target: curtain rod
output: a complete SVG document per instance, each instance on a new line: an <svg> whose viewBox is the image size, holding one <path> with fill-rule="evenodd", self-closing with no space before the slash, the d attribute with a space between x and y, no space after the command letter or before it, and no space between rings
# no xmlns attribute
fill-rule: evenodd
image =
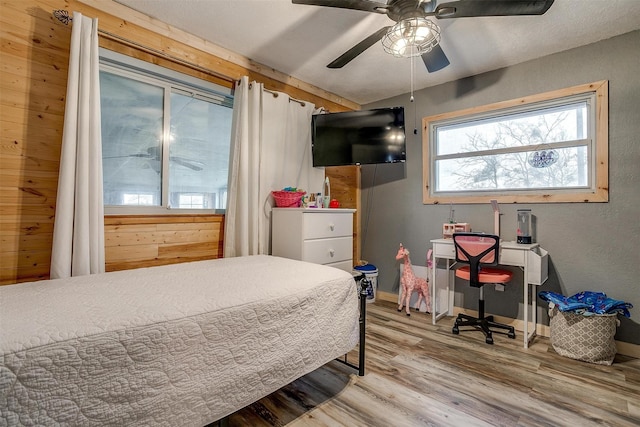
<svg viewBox="0 0 640 427"><path fill-rule="evenodd" d="M296 99L289 96L289 102L295 102L299 104L303 107L306 106L306 102L301 100ZM263 90L270 93L275 97L277 98L279 96L279 92L274 91L264 88L263 89Z"/></svg>
<svg viewBox="0 0 640 427"><path fill-rule="evenodd" d="M161 57L204 73L231 83L235 83L234 79L216 72L203 67L199 65L182 59L153 48L142 45L136 42L106 31L98 29L98 32L106 38L129 46ZM69 25L73 19L67 10L59 9L53 11L53 16L59 21L65 25Z"/></svg>
<svg viewBox="0 0 640 427"><path fill-rule="evenodd" d="M306 101L299 100L291 97L289 95L289 102L295 102L299 104L303 107L306 106ZM271 94L276 98L278 97L280 93L279 92L270 90L263 87L263 91L267 92ZM236 85L240 85L242 80L238 80L234 83L236 83ZM251 87L253 83L249 83L249 87Z"/></svg>

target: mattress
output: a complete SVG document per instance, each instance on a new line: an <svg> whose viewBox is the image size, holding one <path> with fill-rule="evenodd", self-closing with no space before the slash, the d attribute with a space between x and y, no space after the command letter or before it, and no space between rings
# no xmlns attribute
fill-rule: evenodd
<svg viewBox="0 0 640 427"><path fill-rule="evenodd" d="M263 255L213 260L5 286L0 288L0 425L163 426L203 426L238 410L354 348L358 339L358 305L356 287L352 274L330 267Z"/></svg>

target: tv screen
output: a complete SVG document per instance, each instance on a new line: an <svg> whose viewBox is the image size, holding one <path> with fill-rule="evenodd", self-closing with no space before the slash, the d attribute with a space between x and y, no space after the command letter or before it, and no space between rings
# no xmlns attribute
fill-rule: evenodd
<svg viewBox="0 0 640 427"><path fill-rule="evenodd" d="M313 166L334 166L404 162L406 158L404 107L393 107L359 111L352 111L314 115L312 119L312 146Z"/></svg>

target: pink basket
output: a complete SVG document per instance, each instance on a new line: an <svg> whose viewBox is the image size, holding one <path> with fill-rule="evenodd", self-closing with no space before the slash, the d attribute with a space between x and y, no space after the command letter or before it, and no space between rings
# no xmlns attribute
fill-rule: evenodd
<svg viewBox="0 0 640 427"><path fill-rule="evenodd" d="M302 197L306 194L306 192L300 191L292 192L294 191L272 191L273 196L277 207L300 207Z"/></svg>

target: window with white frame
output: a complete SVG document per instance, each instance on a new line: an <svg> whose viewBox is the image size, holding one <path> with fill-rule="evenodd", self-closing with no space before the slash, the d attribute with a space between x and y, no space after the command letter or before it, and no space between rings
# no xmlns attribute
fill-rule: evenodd
<svg viewBox="0 0 640 427"><path fill-rule="evenodd" d="M607 81L594 83L472 109L423 118L423 156L424 178L423 203L482 203L494 198L504 202L602 202L608 200L608 168Z"/></svg>
<svg viewBox="0 0 640 427"><path fill-rule="evenodd" d="M220 199L219 194L226 192L227 185L233 99L230 89L102 49L100 66L104 200L106 213L163 213L170 209L179 214L188 210L209 211L224 210L226 201Z"/></svg>

